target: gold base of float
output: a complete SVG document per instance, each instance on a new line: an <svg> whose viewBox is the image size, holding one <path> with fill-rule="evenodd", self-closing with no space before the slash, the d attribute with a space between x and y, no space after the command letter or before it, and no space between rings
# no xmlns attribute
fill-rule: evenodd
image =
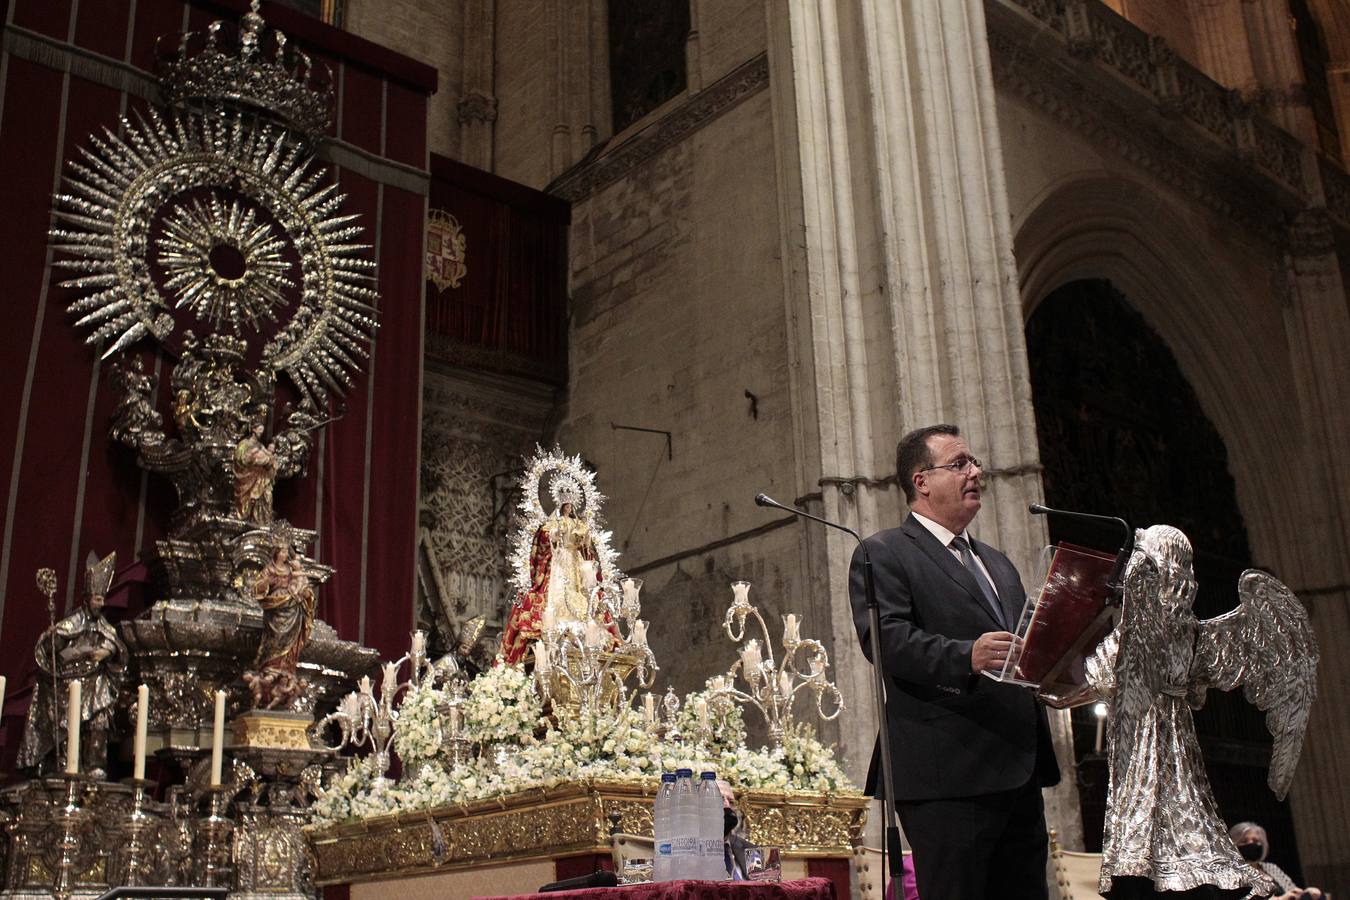
<svg viewBox="0 0 1350 900"><path fill-rule="evenodd" d="M307 830L314 852L316 885L356 883L487 865L588 853L609 853L612 829L644 835L652 832L652 804L657 781L646 784L627 782L586 782L549 789L535 789L463 805L382 816ZM861 843L868 802L867 797L796 793L747 792L737 795L753 844L780 847L787 856L849 858Z"/></svg>
<svg viewBox="0 0 1350 900"><path fill-rule="evenodd" d="M308 751L312 749L308 732L314 721L313 716L303 713L262 710L255 710L238 716L231 721L234 746L270 750L299 750Z"/></svg>

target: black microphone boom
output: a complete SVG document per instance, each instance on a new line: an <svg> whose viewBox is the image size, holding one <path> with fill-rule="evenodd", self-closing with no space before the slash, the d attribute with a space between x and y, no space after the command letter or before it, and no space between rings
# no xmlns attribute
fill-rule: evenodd
<svg viewBox="0 0 1350 900"><path fill-rule="evenodd" d="M1075 519L1119 524L1124 532L1124 541L1116 556L1115 563L1106 583L1110 593L1108 601L1112 605L1119 605L1123 594L1123 574L1133 549L1134 532L1130 525L1122 518L1088 513L1050 508L1042 504L1033 502L1027 508L1032 515L1052 515Z"/></svg>
<svg viewBox="0 0 1350 900"><path fill-rule="evenodd" d="M867 547L858 532L846 526L780 503L761 492L756 495L755 503L762 507L773 507L847 533L857 540L862 554L862 569L869 620L869 646L873 668L873 689L878 725L883 787L882 807L885 836L883 843L883 869L888 868L893 880L901 876L902 848L894 805L893 774L889 743L889 730L886 723L885 694L884 690L885 680L880 642L880 626L879 607L873 577L873 569Z"/></svg>
<svg viewBox="0 0 1350 900"><path fill-rule="evenodd" d="M854 530L844 525L827 520L800 509L782 504L761 492L755 496L755 503L762 507L770 507L780 509L797 516L807 518L833 528L846 532L861 542L861 536Z"/></svg>

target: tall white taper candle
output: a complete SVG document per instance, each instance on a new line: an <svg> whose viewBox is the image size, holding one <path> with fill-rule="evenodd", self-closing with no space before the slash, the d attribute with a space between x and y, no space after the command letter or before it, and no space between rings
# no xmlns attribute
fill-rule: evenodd
<svg viewBox="0 0 1350 900"><path fill-rule="evenodd" d="M226 694L223 690L216 692L214 714L212 751L211 774L211 787L219 787L222 783L223 753Z"/></svg>
<svg viewBox="0 0 1350 900"><path fill-rule="evenodd" d="M77 774L79 770L80 741L81 701L81 682L76 679L69 682L68 693L67 737L66 774Z"/></svg>
<svg viewBox="0 0 1350 900"><path fill-rule="evenodd" d="M146 747L148 720L148 710L149 694L147 685L141 684L138 688L138 695L136 721L136 728L134 742L134 768L133 777L137 780L145 779Z"/></svg>

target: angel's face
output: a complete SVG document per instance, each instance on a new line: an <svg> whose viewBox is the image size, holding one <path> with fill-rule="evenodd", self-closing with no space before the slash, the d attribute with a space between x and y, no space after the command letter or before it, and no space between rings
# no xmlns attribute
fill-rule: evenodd
<svg viewBox="0 0 1350 900"><path fill-rule="evenodd" d="M1189 610L1193 603L1197 588L1192 565L1192 549L1188 539L1181 531L1169 526L1153 526L1136 535L1138 546L1156 565L1159 576L1159 590L1161 595L1175 611Z"/></svg>

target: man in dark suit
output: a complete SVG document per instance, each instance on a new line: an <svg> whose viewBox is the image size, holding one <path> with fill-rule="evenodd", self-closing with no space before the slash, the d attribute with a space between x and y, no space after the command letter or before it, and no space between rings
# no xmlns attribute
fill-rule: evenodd
<svg viewBox="0 0 1350 900"><path fill-rule="evenodd" d="M1060 780L1045 714L1028 689L995 682L979 673L1000 671L1014 645L1014 628L1026 595L1016 568L1000 551L969 536L967 529L980 509L983 471L955 426L934 425L911 432L897 446L897 475L912 511L901 526L867 537L879 604L881 649L886 677L886 709L898 814L913 851L919 896L925 900L978 900L982 898L1046 898L1047 834L1040 788ZM850 597L856 628L870 659L869 627L860 550L854 554L850 575ZM880 751L875 751L868 785L875 784Z"/></svg>

